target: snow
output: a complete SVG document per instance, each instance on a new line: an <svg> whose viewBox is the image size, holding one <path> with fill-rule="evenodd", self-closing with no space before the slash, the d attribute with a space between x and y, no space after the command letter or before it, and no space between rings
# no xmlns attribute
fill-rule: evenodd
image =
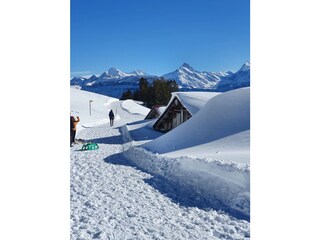
<svg viewBox="0 0 320 240"><path fill-rule="evenodd" d="M219 95L221 93L213 92L175 92L173 93L168 105L170 104L170 103L173 99L176 96L181 102L188 110L192 115L196 114L207 102L210 99L215 96Z"/></svg>
<svg viewBox="0 0 320 240"><path fill-rule="evenodd" d="M134 75L138 75L142 76L149 75L141 70L135 70L130 73L130 74Z"/></svg>
<svg viewBox="0 0 320 240"><path fill-rule="evenodd" d="M243 65L239 71L246 71L250 70L250 62L248 61L246 61Z"/></svg>
<svg viewBox="0 0 320 240"><path fill-rule="evenodd" d="M81 121L77 126L78 130L82 130L83 126L86 127L96 125L105 122L109 121L108 115L111 103L119 101L118 99L106 96L88 92L73 88L70 88L71 100L71 105L70 109L71 109L70 113L75 116L79 116ZM92 99L91 106L91 116L90 113L90 102Z"/></svg>
<svg viewBox="0 0 320 240"><path fill-rule="evenodd" d="M230 162L236 162L245 165L249 163L250 149L250 131L246 130L214 141L215 142L210 142L202 144L184 148L180 150L169 152L164 155L174 157L184 156L183 155L192 157L196 158L196 157L212 159L219 159Z"/></svg>
<svg viewBox="0 0 320 240"><path fill-rule="evenodd" d="M158 111L160 115L164 113L166 109L166 106L160 106L162 107L158 107Z"/></svg>
<svg viewBox="0 0 320 240"><path fill-rule="evenodd" d="M138 102L128 99L130 100L123 101L121 105L122 109L126 110L127 111L132 114L136 114L147 115L149 113L150 109L147 108L140 105L139 104Z"/></svg>
<svg viewBox="0 0 320 240"><path fill-rule="evenodd" d="M99 77L100 78L104 78L108 77L108 73L107 72L103 72Z"/></svg>
<svg viewBox="0 0 320 240"><path fill-rule="evenodd" d="M228 91L234 89L246 87L250 86L250 62L248 61L243 64L243 65L240 70L239 70L235 73L221 79L221 80L215 87L215 91L219 91L223 92Z"/></svg>
<svg viewBox="0 0 320 240"><path fill-rule="evenodd" d="M176 82L180 88L196 89L213 88L221 79L219 78L223 75L216 74L211 72L204 72L206 71L201 72L194 69L188 64L187 63L183 63L183 65L178 69L172 72L163 75L164 78L177 81Z"/></svg>
<svg viewBox="0 0 320 240"><path fill-rule="evenodd" d="M127 74L118 69L117 69L113 67L112 67L108 70L108 74L113 77L125 77L130 75L128 74Z"/></svg>
<svg viewBox="0 0 320 240"><path fill-rule="evenodd" d="M151 143L167 135L152 130L152 124L155 120L143 120L149 110L131 100L124 101L76 89L71 89L71 110L82 118L78 125L85 125L77 134L75 138L98 143L100 148L94 151L78 151L82 146L76 145L71 148L71 184L70 188L71 198L71 239L226 239L250 239L250 226L246 212L248 212L248 186L249 170L246 166L220 160L210 161L204 158L171 157L160 154L155 154L141 147L145 143ZM113 109L117 116L113 127L108 126L108 109ZM93 100L91 117L88 108L89 100ZM207 105L205 105L190 121L198 116Z"/></svg>

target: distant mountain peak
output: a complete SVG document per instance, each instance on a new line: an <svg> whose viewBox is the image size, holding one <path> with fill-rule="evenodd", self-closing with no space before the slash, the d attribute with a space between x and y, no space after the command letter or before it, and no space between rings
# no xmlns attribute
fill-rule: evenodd
<svg viewBox="0 0 320 240"><path fill-rule="evenodd" d="M108 76L108 73L107 72L103 72L99 77L100 78L104 78Z"/></svg>
<svg viewBox="0 0 320 240"><path fill-rule="evenodd" d="M141 70L135 70L131 72L130 73L130 74L143 76L144 75L148 75L146 73Z"/></svg>
<svg viewBox="0 0 320 240"><path fill-rule="evenodd" d="M239 71L246 71L250 70L250 62L248 61L246 61L243 65Z"/></svg>
<svg viewBox="0 0 320 240"><path fill-rule="evenodd" d="M181 68L186 68L192 70L194 70L189 64L185 62L185 63L182 64Z"/></svg>
<svg viewBox="0 0 320 240"><path fill-rule="evenodd" d="M118 69L117 69L113 67L112 67L108 70L108 74L112 76L126 76L127 74Z"/></svg>
<svg viewBox="0 0 320 240"><path fill-rule="evenodd" d="M99 78L95 75L93 75L88 79L91 80L95 80Z"/></svg>

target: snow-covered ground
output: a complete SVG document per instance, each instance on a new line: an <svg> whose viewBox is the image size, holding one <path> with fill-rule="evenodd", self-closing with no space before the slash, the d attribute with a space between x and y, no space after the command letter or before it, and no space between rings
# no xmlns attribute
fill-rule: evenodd
<svg viewBox="0 0 320 240"><path fill-rule="evenodd" d="M220 196L225 196L224 200L233 199L236 193L241 200L248 198L238 193L245 190L249 171L245 165L234 164L221 161L207 161L203 158L182 159L181 157L163 156L148 151L138 146L145 143L151 143L162 135L152 130L152 121L143 120L148 110L133 101L120 101L116 99L71 88L71 112L75 115L79 115L81 120L76 138L98 143L100 148L94 151L77 151L82 147L78 144L71 148L71 239L220 239L246 239L250 237L249 222L235 217L240 216L230 211L219 211L229 205L216 198L216 202L209 201L214 198L216 193L220 191ZM202 192L216 186L207 182L204 187L200 187L204 180L219 180L222 185L213 195ZM116 114L114 127L109 127L108 112L111 108ZM89 113L89 100L93 100L91 107L91 117Z"/></svg>

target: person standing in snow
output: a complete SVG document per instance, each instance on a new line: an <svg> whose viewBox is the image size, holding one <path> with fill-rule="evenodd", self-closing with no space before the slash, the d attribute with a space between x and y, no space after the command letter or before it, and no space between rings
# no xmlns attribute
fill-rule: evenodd
<svg viewBox="0 0 320 240"><path fill-rule="evenodd" d="M76 120L71 114L70 117L70 147L74 146L72 145L75 141L76 131L76 126L80 120L79 116L76 117Z"/></svg>
<svg viewBox="0 0 320 240"><path fill-rule="evenodd" d="M113 126L114 116L113 110L110 110L109 115L110 122L110 126Z"/></svg>

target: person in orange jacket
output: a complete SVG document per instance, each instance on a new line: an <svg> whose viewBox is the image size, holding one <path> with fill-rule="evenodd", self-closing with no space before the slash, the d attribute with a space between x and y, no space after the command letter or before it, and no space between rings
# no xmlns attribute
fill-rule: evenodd
<svg viewBox="0 0 320 240"><path fill-rule="evenodd" d="M72 116L70 114L70 147L74 146L72 145L75 141L76 130L76 126L80 120L79 116L76 117L76 119Z"/></svg>

